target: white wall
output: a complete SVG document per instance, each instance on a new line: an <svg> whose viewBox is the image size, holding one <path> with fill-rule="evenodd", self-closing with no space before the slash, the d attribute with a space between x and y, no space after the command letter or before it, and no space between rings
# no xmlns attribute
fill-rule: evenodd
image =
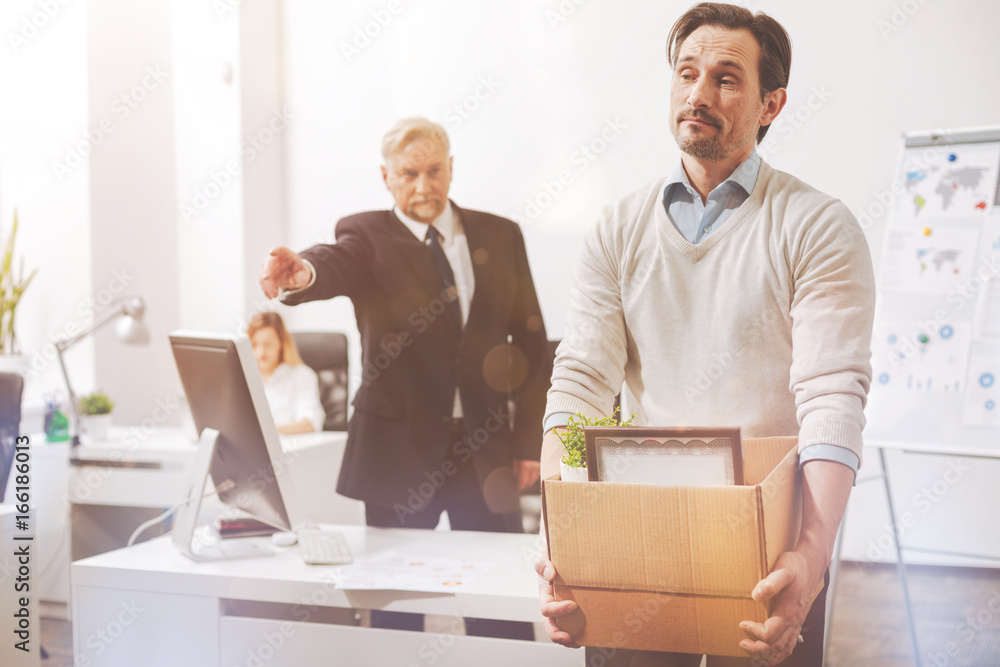
<svg viewBox="0 0 1000 667"><path fill-rule="evenodd" d="M580 234L604 205L668 171L680 156L667 127L669 71L663 52L669 26L691 2L589 2L517 0L492 4L439 0L403 1L387 22L387 0L347 3L304 0L286 2L286 99L297 115L288 137L288 242L297 249L328 237L336 220L349 213L392 205L378 175L380 137L396 118L419 113L443 123L451 134L456 164L452 195L458 204L510 216L522 224L550 338L561 337L569 274ZM787 28L794 46L788 105L759 149L770 163L843 200L862 221L878 266L900 136L905 131L1000 125L1000 46L994 27L1000 23L1000 3L988 0L945 2L847 0L836 4L779 0L742 4L771 14ZM954 539L978 534L984 507L1000 503L1000 492L989 483L989 461L965 460L971 470L948 500L921 514L908 539L926 546L937 538L959 550L1000 557L998 544ZM852 560L892 560L894 553L884 547L886 513L883 489L875 482L862 485L853 493L843 554ZM949 467L949 459L893 455L889 457L900 511L914 511L913 497ZM294 308L287 315L295 326L355 329L349 302L340 300ZM597 139L609 119L625 127L605 146ZM876 452L869 452L863 477L879 471ZM591 162L579 149L594 140L601 153ZM929 562L983 562L933 556ZM561 171L568 186L555 184ZM465 103L464 117L453 108Z"/></svg>
<svg viewBox="0 0 1000 667"><path fill-rule="evenodd" d="M39 270L21 302L16 330L21 348L30 363L25 402L40 406L43 392L63 385L52 342L82 328L103 306L94 300L102 289L91 289L89 190L90 181L88 153L95 148L93 139L88 141L86 73L85 8L83 2L69 3L51 15L29 0L5 1L0 12L0 90L4 91L0 105L0 231L5 239L10 232L14 208L18 209L20 221L14 256L28 271ZM82 341L66 358L69 373L82 386L94 385L93 340Z"/></svg>
<svg viewBox="0 0 1000 667"><path fill-rule="evenodd" d="M178 84L172 61L173 49L170 2L135 3L128 0L87 0L88 126L112 123L116 128L91 155L91 238L92 278L95 288L119 273L127 287L122 293L142 295L146 302L145 321L152 337L148 346L127 346L116 340L110 326L94 334L96 382L117 403L112 417L119 423L137 424L150 417L161 403L180 393L166 335L178 325L180 309L177 215L177 135L175 131L175 94ZM84 392L89 388L74 382L76 388Z"/></svg>
<svg viewBox="0 0 1000 667"><path fill-rule="evenodd" d="M75 385L83 391L100 384L122 395L125 423L140 421L156 398L180 391L162 335L175 326L233 329L260 301L253 282L258 256L273 242L300 248L330 237L335 220L349 213L391 205L378 173L380 136L402 115L422 114L441 121L451 132L456 169L452 195L459 204L509 216L522 223L550 337L560 337L569 275L580 233L604 205L668 171L679 157L667 127L669 73L663 50L668 27L690 2L543 0L474 3L452 0L327 2L304 0L211 3L212 13L194 0L67 0L49 17L37 1L9 0L0 8L0 115L0 230L8 229L15 204L22 215L18 254L40 273L24 299L18 331L25 353L42 361L28 385L30 401L62 383L53 363L45 359L51 338L90 321L92 300L113 290L113 271L124 266L137 276L127 289L146 295L157 342L145 351L126 350L103 335L73 348L68 360ZM791 33L794 53L788 106L761 149L771 163L842 199L860 216L878 263L885 223L878 198L888 196L901 132L1000 124L999 45L1000 4L989 0L846 0L836 5L775 0L745 3L773 14ZM269 105L281 102L288 123L200 216L198 224L184 228L179 206L270 120ZM338 301L283 309L294 327L355 330L350 302ZM144 68L162 61L172 74L126 119L111 111L112 100L142 81ZM88 146L85 138L107 116L114 122L113 132ZM64 175L53 168L80 146L88 154ZM591 142L599 153L591 162L580 150ZM138 377L143 390L131 396Z"/></svg>
<svg viewBox="0 0 1000 667"><path fill-rule="evenodd" d="M488 4L441 0L399 3L399 13L390 14L386 0L345 3L299 0L286 3L287 99L297 117L289 133L289 243L298 248L325 237L339 217L355 211L387 207L391 202L378 176L380 136L397 117L423 113L449 128L455 157L454 199L461 205L481 208L514 218L523 224L551 338L561 335L566 278L579 231L593 220L602 206L668 171L680 156L667 128L669 70L664 55L665 34L689 2L541 2L525 0ZM743 3L771 14L785 25L794 43L788 106L760 150L771 163L844 200L861 217L878 259L885 217L864 214L890 186L900 133L908 130L989 125L1000 122L998 76L988 64L1000 60L1000 48L993 29L1000 17L1000 4L986 0L920 4L851 0L836 5L782 1ZM598 139L609 118L625 126L597 159L589 161L579 148ZM350 315L343 307L311 306L323 316L301 315L310 322L335 321L350 325ZM555 192L560 171L572 181L551 201L545 187ZM894 8L902 4L918 8L912 16ZM453 106L464 102L468 109L462 116ZM575 8L567 18L558 14L560 8Z"/></svg>
<svg viewBox="0 0 1000 667"><path fill-rule="evenodd" d="M252 285L257 253L279 241L298 248L329 238L336 219L351 212L390 205L378 175L378 139L393 120L405 114L420 113L442 121L450 130L457 162L452 195L460 204L505 214L523 223L550 336L561 335L564 297L578 235L603 205L667 171L679 156L666 124L668 71L663 52L666 30L688 3L516 1L490 4L444 0L331 3L314 0L286 0L280 13L269 2L223 12L160 0L137 9L111 0L67 2L17 49L10 39L41 11L33 1L3 3L2 81L7 83L0 134L0 228L7 228L15 204L23 211L19 255L41 272L25 298L18 332L28 356L43 353L51 337L88 320L87 300L110 288L114 267L126 267L152 233L176 256L148 289L159 296L150 313L171 313L160 326L230 326L260 301ZM885 217L864 214L888 189L901 131L988 125L999 121L997 74L989 66L1000 54L992 29L1000 17L1000 5L985 0L907 5L862 1L810 6L788 1L748 3L781 19L793 37L794 54L789 106L761 149L772 163L843 199L863 219L878 260ZM252 193L241 192L244 175L207 208L198 224L185 230L179 212L172 215L178 241L163 229L168 203L179 208L239 144L267 124L267 105L280 100L282 89L289 125L262 155ZM109 111L110 98L122 92L129 66L140 80L154 45L177 71L61 180L52 170ZM95 375L89 340L69 354L73 380L85 390L104 377L120 383L117 346L99 355ZM336 302L284 310L298 327L353 328L351 306ZM242 275L216 270L214 289L197 287L213 247L223 254L219 264ZM44 373L28 384L33 396L61 384L52 364L42 364ZM89 202L103 212L95 232L102 240L99 266L92 265ZM267 215L254 218L244 207L250 195L264 198ZM173 195L170 202L140 204L149 187ZM163 346L154 350L165 391L170 371ZM579 149L590 143L603 152L590 162ZM227 241L252 245L235 254L220 250ZM619 126L604 144L599 136L609 120ZM91 183L92 161L110 166ZM258 70L247 79L243 66Z"/></svg>

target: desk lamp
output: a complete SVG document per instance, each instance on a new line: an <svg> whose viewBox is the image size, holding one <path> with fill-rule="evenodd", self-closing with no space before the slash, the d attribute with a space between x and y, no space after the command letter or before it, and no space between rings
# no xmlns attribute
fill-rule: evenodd
<svg viewBox="0 0 1000 667"><path fill-rule="evenodd" d="M63 376L68 391L71 411L73 418L74 432L71 443L73 449L80 444L80 418L76 396L70 383L63 357L63 352L84 338L117 318L118 322L115 327L115 336L124 343L135 345L145 345L149 343L149 332L142 320L145 306L142 297L122 297L107 313L103 314L74 336L56 343L56 347Z"/></svg>

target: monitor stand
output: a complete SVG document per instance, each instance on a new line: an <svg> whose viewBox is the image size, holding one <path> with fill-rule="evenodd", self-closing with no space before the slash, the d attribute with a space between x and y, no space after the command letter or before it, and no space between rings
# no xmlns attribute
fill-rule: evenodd
<svg viewBox="0 0 1000 667"><path fill-rule="evenodd" d="M209 539L207 534L198 534L198 522L206 485L210 478L211 465L220 433L217 429L205 428L201 434L196 455L189 478L185 503L178 511L174 519L172 533L173 544L181 553L195 561L213 561L251 557L269 556L275 553L268 540L260 538L243 538L227 540Z"/></svg>

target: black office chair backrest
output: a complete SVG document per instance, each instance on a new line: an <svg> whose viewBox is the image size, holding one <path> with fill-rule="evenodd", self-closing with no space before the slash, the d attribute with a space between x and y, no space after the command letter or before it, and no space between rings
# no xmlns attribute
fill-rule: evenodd
<svg viewBox="0 0 1000 667"><path fill-rule="evenodd" d="M0 372L0 502L4 502L4 494L14 461L16 441L19 434L23 388L23 379L21 375L13 373Z"/></svg>
<svg viewBox="0 0 1000 667"><path fill-rule="evenodd" d="M347 338L345 334L337 332L293 332L292 335L304 363L317 373L319 381L320 397L325 413L324 431L343 431L347 429L348 413L348 363Z"/></svg>

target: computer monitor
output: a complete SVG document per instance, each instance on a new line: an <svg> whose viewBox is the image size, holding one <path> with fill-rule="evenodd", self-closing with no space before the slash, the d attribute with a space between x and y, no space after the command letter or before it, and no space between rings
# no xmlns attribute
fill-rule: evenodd
<svg viewBox="0 0 1000 667"><path fill-rule="evenodd" d="M292 530L297 507L287 465L282 465L282 449L250 342L248 337L214 333L178 331L169 335L171 347L195 425L201 438L187 493L189 503L174 521L174 543L187 555L197 559L232 556L205 549L200 554L192 540L206 480L210 477L221 501L281 530Z"/></svg>

